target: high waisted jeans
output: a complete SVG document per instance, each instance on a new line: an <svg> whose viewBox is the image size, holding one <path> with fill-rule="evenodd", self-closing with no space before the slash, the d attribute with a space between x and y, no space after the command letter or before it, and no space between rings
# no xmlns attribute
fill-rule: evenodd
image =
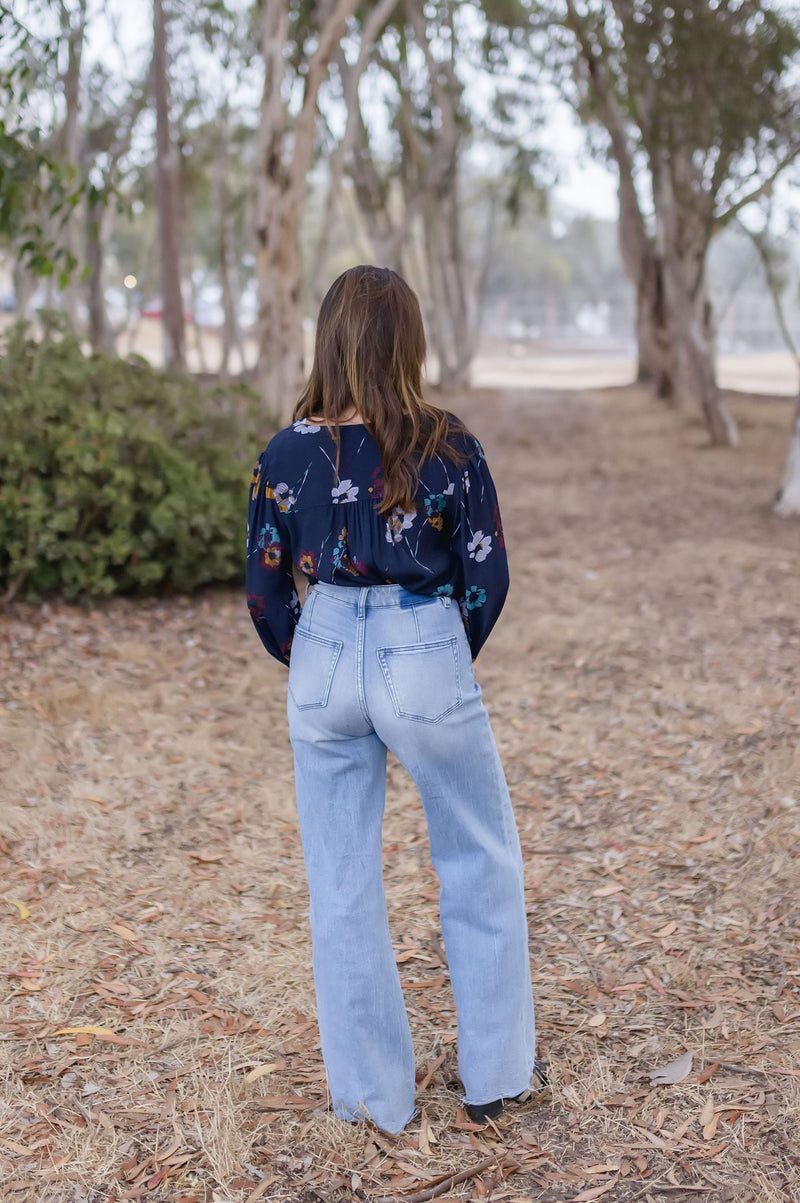
<svg viewBox="0 0 800 1203"><path fill-rule="evenodd" d="M386 748L406 767L420 791L429 832L432 860L440 882L440 918L458 1018L458 1065L467 1103L482 1103L519 1094L529 1086L534 1059L534 1019L520 845L504 775L477 682L458 606L448 598L414 596L399 586L345 587L319 583L311 589L292 643L288 710L295 765L299 821L309 885L313 964L322 1050L335 1114L346 1120L370 1118L393 1134L403 1129L415 1110L415 1072L412 1042L389 932L382 873L381 829L385 797Z"/></svg>

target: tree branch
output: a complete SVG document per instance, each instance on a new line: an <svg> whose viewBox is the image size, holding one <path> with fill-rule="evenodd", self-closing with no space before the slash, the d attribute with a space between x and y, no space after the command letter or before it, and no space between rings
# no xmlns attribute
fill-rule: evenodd
<svg viewBox="0 0 800 1203"><path fill-rule="evenodd" d="M800 142L793 145L784 157L779 162L771 174L760 185L731 205L714 219L714 228L719 229L735 218L742 209L762 197L770 195L775 181L781 172L795 160L800 154Z"/></svg>

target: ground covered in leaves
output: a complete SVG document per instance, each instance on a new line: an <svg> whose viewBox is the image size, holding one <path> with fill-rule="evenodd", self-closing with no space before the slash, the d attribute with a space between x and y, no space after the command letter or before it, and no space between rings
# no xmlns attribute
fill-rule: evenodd
<svg viewBox="0 0 800 1203"><path fill-rule="evenodd" d="M341 1203L351 1199L644 1200L774 1201L800 1198L800 873L800 527L769 515L791 415L788 403L738 399L744 446L736 452L706 450L701 426L631 389L575 395L475 393L460 407L484 443L500 489L514 576L508 607L478 666L516 807L524 851L540 1050L552 1067L550 1097L475 1132L459 1107L453 1011L421 808L400 766L390 766L384 869L393 933L417 1048L420 1115L400 1138L340 1124L329 1115L315 1023L301 849L294 816L283 669L263 655L238 594L81 608L12 606L0 616L3 788L0 889L1 1061L0 1192L9 1203L97 1203L115 1200Z"/></svg>

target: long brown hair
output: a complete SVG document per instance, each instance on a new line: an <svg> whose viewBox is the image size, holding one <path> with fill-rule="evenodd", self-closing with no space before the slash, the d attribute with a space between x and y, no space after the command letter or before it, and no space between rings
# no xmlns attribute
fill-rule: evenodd
<svg viewBox="0 0 800 1203"><path fill-rule="evenodd" d="M387 514L397 506L408 512L414 508L421 461L439 455L459 463L467 457L448 439L454 432L467 432L460 422L423 399L420 380L427 347L418 296L395 271L364 264L345 271L334 281L323 300L317 324L314 360L310 377L295 407L294 421L306 418L322 420L330 427L337 449L337 469L341 437L337 423L353 406L379 447L383 465L384 493L377 511Z"/></svg>

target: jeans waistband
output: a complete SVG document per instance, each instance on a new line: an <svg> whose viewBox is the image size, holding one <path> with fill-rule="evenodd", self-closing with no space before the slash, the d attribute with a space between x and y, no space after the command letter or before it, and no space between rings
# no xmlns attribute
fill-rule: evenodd
<svg viewBox="0 0 800 1203"><path fill-rule="evenodd" d="M430 595L414 595L399 584L360 586L344 586L318 581L311 590L340 603L355 607L364 606L368 607L409 606L426 599Z"/></svg>

